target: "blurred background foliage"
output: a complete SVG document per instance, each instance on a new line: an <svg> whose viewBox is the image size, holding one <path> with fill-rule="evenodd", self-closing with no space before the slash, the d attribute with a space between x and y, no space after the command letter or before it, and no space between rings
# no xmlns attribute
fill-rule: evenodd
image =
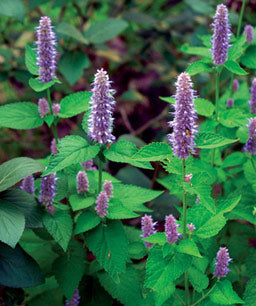
<svg viewBox="0 0 256 306"><path fill-rule="evenodd" d="M90 90L90 84L97 69L102 67L108 71L116 93L117 106L115 112L114 135L132 141L138 146L148 142L164 140L168 132L169 104L159 99L159 96L169 96L173 94L176 75L186 69L189 63L195 61L196 57L182 52L187 45L202 46L199 36L211 33L210 27L216 6L223 1L210 0L74 0L0 0L0 104L22 101L37 101L44 93L35 94L28 85L30 75L25 66L25 49L27 44L35 48L35 32L40 16L46 15L51 18L57 35L59 57L57 74L62 83L54 85L52 99L57 102L68 93L84 90ZM48 154L52 137L50 129L45 124L42 128L26 131L20 131L4 128L0 129L0 162L17 156L29 156L35 158L41 158ZM214 84L209 74L204 73L194 77L197 92L202 97L213 100ZM62 120L57 127L60 137L70 134L84 134L81 127L82 115L69 119ZM230 22L233 26L233 33L237 23L242 1L238 0L234 1L226 1L230 11ZM255 26L256 0L249 0L247 4L243 25L249 23ZM136 173L128 168L126 177L138 177ZM145 185L150 185L145 176L140 183ZM123 173L121 169L111 169L115 173L119 170Z"/></svg>

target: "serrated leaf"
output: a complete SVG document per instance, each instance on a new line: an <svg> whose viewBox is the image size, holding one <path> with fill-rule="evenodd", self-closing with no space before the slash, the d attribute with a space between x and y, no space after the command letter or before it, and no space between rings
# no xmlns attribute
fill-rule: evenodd
<svg viewBox="0 0 256 306"><path fill-rule="evenodd" d="M69 201L71 205L73 211L75 211L87 208L94 204L95 202L95 198L93 197L85 197L82 195L76 194L69 196Z"/></svg>
<svg viewBox="0 0 256 306"><path fill-rule="evenodd" d="M186 72L190 74L192 76L193 76L200 73L205 72L210 72L214 70L205 63L201 61L197 61L192 63L191 63L186 70Z"/></svg>
<svg viewBox="0 0 256 306"><path fill-rule="evenodd" d="M240 60L243 65L251 69L256 69L256 56L255 58L256 52L256 46L254 45L250 45L246 50L245 54L242 56Z"/></svg>
<svg viewBox="0 0 256 306"><path fill-rule="evenodd" d="M189 44L185 44L180 48L181 52L188 54L195 55L202 57L204 57L211 58L211 54L209 48L203 47L194 47L187 45Z"/></svg>
<svg viewBox="0 0 256 306"><path fill-rule="evenodd" d="M241 199L241 195L239 195L239 196L227 198L228 199L222 199L218 201L217 209L217 213L221 212L222 213L226 213L232 211L237 205Z"/></svg>
<svg viewBox="0 0 256 306"><path fill-rule="evenodd" d="M67 136L62 138L58 145L58 154L51 156L50 160L49 165L46 170L43 174L44 176L61 170L71 165L84 162L89 160L95 157L98 153L100 149L100 145L95 145L89 146L88 142L83 138L79 136Z"/></svg>
<svg viewBox="0 0 256 306"><path fill-rule="evenodd" d="M38 75L38 71L39 69L37 65L36 54L36 53L35 49L34 49L28 45L26 45L25 58L25 64L28 69L29 72L33 75Z"/></svg>
<svg viewBox="0 0 256 306"><path fill-rule="evenodd" d="M147 145L143 147L136 153L131 157L133 160L140 161L161 161L165 159L170 155L172 155L172 151L170 145L169 145L166 143L157 142L153 142L153 143Z"/></svg>
<svg viewBox="0 0 256 306"><path fill-rule="evenodd" d="M203 116L208 117L212 116L213 112L214 112L215 106L209 100L201 98L196 98L194 101L195 105L195 109L197 112L197 114Z"/></svg>
<svg viewBox="0 0 256 306"><path fill-rule="evenodd" d="M61 256L57 258L53 264L53 270L55 277L59 284L62 291L66 298L70 301L75 290L78 286L81 279L84 273L85 267L85 263L84 261L86 252L85 251L80 243L76 241L72 241L72 243L69 248L68 253Z"/></svg>
<svg viewBox="0 0 256 306"><path fill-rule="evenodd" d="M196 147L198 148L205 149L209 149L216 148L229 144L233 143L238 141L240 139L229 139L220 135L212 133L198 133L196 137Z"/></svg>
<svg viewBox="0 0 256 306"><path fill-rule="evenodd" d="M124 206L120 200L114 198L110 200L108 209L107 218L112 219L126 219L139 217L139 215L135 213L131 210L125 206Z"/></svg>
<svg viewBox="0 0 256 306"><path fill-rule="evenodd" d="M148 169L153 169L149 162L144 162L134 161L131 157L138 152L138 150L136 146L132 143L124 140L120 140L112 145L110 149L104 151L104 155L108 160L116 162L124 163L128 163L136 167L138 167Z"/></svg>
<svg viewBox="0 0 256 306"><path fill-rule="evenodd" d="M55 29L58 34L61 34L66 36L83 43L86 44L88 43L88 41L78 29L72 25L66 22L61 22L60 24L59 22L55 28Z"/></svg>
<svg viewBox="0 0 256 306"><path fill-rule="evenodd" d="M145 241L155 244L160 244L158 245L163 246L167 243L167 239L165 233L161 232L157 232L157 233L151 235L151 236L141 239L144 241Z"/></svg>
<svg viewBox="0 0 256 306"><path fill-rule="evenodd" d="M179 246L178 244L177 250L178 252L194 256L202 258L200 257L202 257L197 246L194 241L189 239L190 240L184 240L180 241Z"/></svg>
<svg viewBox="0 0 256 306"><path fill-rule="evenodd" d="M15 247L19 240L25 228L25 218L21 211L10 203L9 202L0 200L0 241L1 241L7 244L13 248Z"/></svg>
<svg viewBox="0 0 256 306"><path fill-rule="evenodd" d="M243 54L244 50L243 51L243 46L246 41L246 37L247 36L243 35L241 37L237 39L235 43L234 42L228 52L228 60L234 60L234 61L238 59Z"/></svg>
<svg viewBox="0 0 256 306"><path fill-rule="evenodd" d="M31 129L36 128L42 125L44 121L39 115L38 108L39 107L35 104L30 102L19 102L15 103L12 103L4 105L0 107L0 124L2 127L6 127L16 129Z"/></svg>
<svg viewBox="0 0 256 306"><path fill-rule="evenodd" d="M255 303L256 299L256 276L255 276L249 280L246 285L245 291L243 295L243 300L244 298L245 305L253 305Z"/></svg>
<svg viewBox="0 0 256 306"><path fill-rule="evenodd" d="M128 259L128 244L126 235L123 226L120 221L112 220L108 221L106 225L101 224L95 228L85 234L85 241L89 249L92 251L100 265L104 268L115 281L118 281L118 274L126 270L126 263Z"/></svg>
<svg viewBox="0 0 256 306"><path fill-rule="evenodd" d="M190 267L188 270L188 274L189 280L193 287L197 292L203 292L201 291L207 288L209 284L209 280L207 276L199 270L198 269L194 267Z"/></svg>
<svg viewBox="0 0 256 306"><path fill-rule="evenodd" d="M224 280L222 281L217 283L215 288L211 294L210 295L210 300L215 303L217 304L224 305L243 304L244 302L237 294L234 290L233 291L232 285L229 280Z"/></svg>
<svg viewBox="0 0 256 306"><path fill-rule="evenodd" d="M56 83L60 83L60 81L56 78L55 78L51 81L46 83L42 83L39 79L35 78L30 78L29 80L29 84L32 89L37 92L41 92L49 88L55 84Z"/></svg>
<svg viewBox="0 0 256 306"><path fill-rule="evenodd" d="M121 19L108 18L108 19L101 20L96 22L91 25L85 33L85 38L91 43L97 44L106 42L107 41L113 38L118 35L128 26L127 22Z"/></svg>
<svg viewBox="0 0 256 306"><path fill-rule="evenodd" d="M241 67L238 63L233 60L229 60L224 63L224 67L230 71L231 72L238 75L247 75L248 73L242 68Z"/></svg>
<svg viewBox="0 0 256 306"><path fill-rule="evenodd" d="M232 109L225 111L221 112L220 116L219 117L219 122L224 126L229 128L240 127L242 126L243 128L248 122L248 115L245 113L240 109Z"/></svg>
<svg viewBox="0 0 256 306"><path fill-rule="evenodd" d="M243 153L239 152L236 152L232 153L226 157L222 165L223 168L236 166L239 165L243 164L246 160L246 159Z"/></svg>
<svg viewBox="0 0 256 306"><path fill-rule="evenodd" d="M38 162L30 158L24 157L19 157L8 161L0 165L0 191L6 190L7 189L15 184L25 177L30 175L34 173L43 171L43 166Z"/></svg>
<svg viewBox="0 0 256 306"><path fill-rule="evenodd" d="M214 216L212 217L205 223L196 231L197 236L201 238L209 238L218 234L218 233L225 225L227 220L221 213Z"/></svg>
<svg viewBox="0 0 256 306"><path fill-rule="evenodd" d="M61 108L60 112L58 116L62 118L69 118L77 115L88 110L89 106L89 102L92 95L90 92L84 91L80 91L82 92L77 92L69 95L63 98L60 103Z"/></svg>
<svg viewBox="0 0 256 306"><path fill-rule="evenodd" d="M87 231L97 226L100 222L100 218L92 212L90 211L86 211L79 215L79 216L76 222L76 224L74 234L79 234Z"/></svg>
<svg viewBox="0 0 256 306"><path fill-rule="evenodd" d="M63 249L66 252L72 234L73 224L72 219L67 211L56 211L53 216L47 212L43 215L43 223L46 229L51 235L54 239Z"/></svg>

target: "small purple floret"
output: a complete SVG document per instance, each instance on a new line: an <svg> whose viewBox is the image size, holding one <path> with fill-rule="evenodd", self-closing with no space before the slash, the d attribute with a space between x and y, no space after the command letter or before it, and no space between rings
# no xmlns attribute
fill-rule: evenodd
<svg viewBox="0 0 256 306"><path fill-rule="evenodd" d="M221 4L217 6L216 13L214 17L214 22L212 25L214 33L211 41L212 47L211 49L213 62L217 65L221 65L225 63L227 59L228 49L230 47L229 42L231 35L230 25L228 23L228 10L226 6L222 4Z"/></svg>
<svg viewBox="0 0 256 306"><path fill-rule="evenodd" d="M230 260L231 261L233 260L229 257L229 253L227 248L225 247L221 248L220 248L217 254L216 259L215 265L215 269L214 273L217 278L225 277L230 270L230 269L227 268L229 264Z"/></svg>
<svg viewBox="0 0 256 306"><path fill-rule="evenodd" d="M200 199L198 194L195 202L195 204L200 204Z"/></svg>
<svg viewBox="0 0 256 306"><path fill-rule="evenodd" d="M79 171L76 178L77 188L77 192L78 194L82 194L86 191L89 191L89 183L87 175L84 171Z"/></svg>
<svg viewBox="0 0 256 306"><path fill-rule="evenodd" d="M231 98L230 97L227 101L226 107L227 106L229 108L233 107L234 105L234 100Z"/></svg>
<svg viewBox="0 0 256 306"><path fill-rule="evenodd" d="M30 195L34 195L34 179L33 175L28 175L30 176L25 177L22 181L21 189L26 192L32 194Z"/></svg>
<svg viewBox="0 0 256 306"><path fill-rule="evenodd" d="M177 156L180 159L185 159L189 157L194 151L195 145L195 136L198 132L196 122L197 118L197 114L194 108L194 91L192 88L193 84L192 84L190 76L186 73L181 73L178 78L176 85L175 106L175 116L173 121L169 123L169 127L173 127L173 133L168 135L169 142L172 146L173 150L173 154Z"/></svg>
<svg viewBox="0 0 256 306"><path fill-rule="evenodd" d="M234 79L233 84L233 91L236 92L238 91L239 87L239 83L237 79Z"/></svg>
<svg viewBox="0 0 256 306"><path fill-rule="evenodd" d="M55 155L58 153L57 148L56 141L54 137L51 142L50 149L51 149L51 153Z"/></svg>
<svg viewBox="0 0 256 306"><path fill-rule="evenodd" d="M256 78L254 78L252 82L252 85L250 90L251 94L251 99L248 103L251 107L251 111L249 111L253 114L255 114L256 112Z"/></svg>
<svg viewBox="0 0 256 306"><path fill-rule="evenodd" d="M98 167L94 166L93 161L92 159L85 162L82 162L81 165L85 170L97 170L97 168Z"/></svg>
<svg viewBox="0 0 256 306"><path fill-rule="evenodd" d="M249 124L245 126L249 127L249 132L248 130L249 138L244 147L244 151L246 151L251 154L254 155L256 154L256 117L254 118L249 119Z"/></svg>
<svg viewBox="0 0 256 306"><path fill-rule="evenodd" d="M106 179L103 185L103 189L106 193L109 198L113 197L113 186L111 181L108 181Z"/></svg>
<svg viewBox="0 0 256 306"><path fill-rule="evenodd" d="M115 103L115 101L112 95L114 91L111 89L110 84L109 77L106 71L99 69L96 74L93 85L92 94L93 94L90 101L91 106L90 107L91 112L90 116L88 120L88 134L91 139L101 144L106 144L114 142L115 138L112 134L113 118L112 116Z"/></svg>
<svg viewBox="0 0 256 306"><path fill-rule="evenodd" d="M140 236L143 238L149 237L151 235L155 233L156 233L155 226L157 223L153 221L152 217L148 215L145 215L145 216L141 218L141 227L143 234ZM148 248L153 246L153 244L148 242L145 242L145 246L148 247Z"/></svg>
<svg viewBox="0 0 256 306"><path fill-rule="evenodd" d="M253 38L253 26L251 25L246 25L244 31L244 33L242 34L246 35L246 39L247 43L251 44L250 43L252 42Z"/></svg>
<svg viewBox="0 0 256 306"><path fill-rule="evenodd" d="M180 237L180 235L177 229L181 225L177 224L177 221L173 215L172 214L167 216L166 215L165 222L165 234L169 243L174 244Z"/></svg>
<svg viewBox="0 0 256 306"><path fill-rule="evenodd" d="M37 50L37 64L39 67L39 79L42 83L46 83L52 81L55 76L56 64L57 59L56 44L56 37L52 27L50 17L44 16L40 18L39 24L41 24L37 28L37 42L36 40L37 47L36 52Z"/></svg>
<svg viewBox="0 0 256 306"><path fill-rule="evenodd" d="M49 104L47 100L44 98L42 98L38 100L38 108L39 114L41 118L45 117L50 110Z"/></svg>
<svg viewBox="0 0 256 306"><path fill-rule="evenodd" d="M96 199L96 204L97 204L95 209L97 213L100 217L105 217L107 214L108 205L109 199L106 192L104 191L102 191L98 196L97 201Z"/></svg>
<svg viewBox="0 0 256 306"><path fill-rule="evenodd" d="M57 116L58 116L58 115L60 111L60 104L58 103L54 103L52 106L52 110L54 115Z"/></svg>
<svg viewBox="0 0 256 306"><path fill-rule="evenodd" d="M65 306L75 306L79 305L80 298L78 289L76 289L73 295L71 301L70 299L70 303L67 299L65 302Z"/></svg>
<svg viewBox="0 0 256 306"><path fill-rule="evenodd" d="M193 223L189 223L191 224L187 224L187 227L190 232L194 231L195 229L195 227Z"/></svg>
<svg viewBox="0 0 256 306"><path fill-rule="evenodd" d="M54 174L51 174L42 178L42 182L41 184L39 201L42 205L46 207L46 209L49 213L53 215L54 213L54 211L53 200L56 194L55 192L56 190L56 182L57 180L55 172Z"/></svg>

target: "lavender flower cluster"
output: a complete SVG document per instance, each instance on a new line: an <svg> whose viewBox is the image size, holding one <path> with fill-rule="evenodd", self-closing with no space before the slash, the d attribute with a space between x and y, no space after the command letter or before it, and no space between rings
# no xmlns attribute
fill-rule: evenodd
<svg viewBox="0 0 256 306"><path fill-rule="evenodd" d="M98 215L102 218L106 216L108 212L109 199L112 197L113 197L113 186L111 181L108 181L106 180L103 185L103 191L100 192L98 196L96 201L96 205L95 209Z"/></svg>
<svg viewBox="0 0 256 306"><path fill-rule="evenodd" d="M249 138L246 143L244 147L244 151L246 151L251 154L254 155L256 154L256 117L254 118L249 119L249 124L246 126L250 128L249 129L248 134L249 134Z"/></svg>
<svg viewBox="0 0 256 306"><path fill-rule="evenodd" d="M39 201L46 209L49 213L53 215L55 210L53 205L53 201L56 194L56 182L57 180L55 172L54 174L51 174L42 178L42 181L40 189L40 194Z"/></svg>
<svg viewBox="0 0 256 306"><path fill-rule="evenodd" d="M33 175L28 175L30 176L25 177L22 181L21 189L26 192L32 195L34 195L35 190L34 183L34 179Z"/></svg>
<svg viewBox="0 0 256 306"><path fill-rule="evenodd" d="M77 188L77 192L78 194L82 194L86 191L89 191L89 183L87 175L85 171L79 171L76 178Z"/></svg>
<svg viewBox="0 0 256 306"><path fill-rule="evenodd" d="M229 257L229 253L227 249L228 248L222 247L224 248L220 248L217 254L215 265L215 268L214 273L217 278L225 277L230 270L231 269L228 269L229 262L233 260Z"/></svg>
<svg viewBox="0 0 256 306"><path fill-rule="evenodd" d="M78 289L76 289L70 301L66 300L65 302L65 306L75 306L79 305L80 299L80 297Z"/></svg>

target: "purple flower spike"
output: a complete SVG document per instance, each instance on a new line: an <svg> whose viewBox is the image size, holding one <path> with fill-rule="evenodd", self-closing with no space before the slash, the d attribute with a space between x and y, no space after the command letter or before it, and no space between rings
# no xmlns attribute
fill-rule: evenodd
<svg viewBox="0 0 256 306"><path fill-rule="evenodd" d="M44 98L42 98L38 100L38 108L39 114L41 118L45 117L50 110L49 104L47 100Z"/></svg>
<svg viewBox="0 0 256 306"><path fill-rule="evenodd" d="M195 204L200 204L200 199L198 194L195 202Z"/></svg>
<svg viewBox="0 0 256 306"><path fill-rule="evenodd" d="M234 100L231 98L230 97L227 101L226 107L227 106L229 108L233 107L234 105Z"/></svg>
<svg viewBox="0 0 256 306"><path fill-rule="evenodd" d="M181 73L178 78L176 85L176 92L175 99L176 103L175 108L175 117L173 121L169 123L169 127L173 127L173 133L168 135L169 142L171 143L173 150L173 154L179 158L185 159L194 153L195 143L194 139L197 132L197 127L196 122L197 118L197 114L194 108L194 92L192 88L192 84L190 76L186 73Z"/></svg>
<svg viewBox="0 0 256 306"><path fill-rule="evenodd" d="M115 101L112 95L113 91L110 86L109 76L108 76L107 72L102 69L96 71L92 92L93 94L90 101L91 106L90 107L91 113L88 122L88 134L91 139L101 144L106 144L111 143L116 139L112 134L112 130L113 120L112 115L115 103Z"/></svg>
<svg viewBox="0 0 256 306"><path fill-rule="evenodd" d="M58 115L60 111L60 104L58 103L54 103L52 107L53 114L56 116L58 116Z"/></svg>
<svg viewBox="0 0 256 306"><path fill-rule="evenodd" d="M251 154L253 155L256 154L256 117L254 118L249 119L249 124L245 126L249 127L249 132L248 130L249 138L247 142L244 147L244 151L246 151Z"/></svg>
<svg viewBox="0 0 256 306"><path fill-rule="evenodd" d="M233 84L233 91L236 92L238 91L239 87L239 83L237 79L234 79Z"/></svg>
<svg viewBox="0 0 256 306"><path fill-rule="evenodd" d="M74 293L71 300L70 299L70 303L67 299L65 302L65 306L75 306L79 305L80 298L78 289L77 288L74 292Z"/></svg>
<svg viewBox="0 0 256 306"><path fill-rule="evenodd" d="M31 193L29 194L34 195L34 179L33 175L32 175L25 177L22 181L21 189L28 193Z"/></svg>
<svg viewBox="0 0 256 306"><path fill-rule="evenodd" d="M185 182L188 182L188 184L191 180L193 176L192 174L189 174L185 175L185 179L184 177Z"/></svg>
<svg viewBox="0 0 256 306"><path fill-rule="evenodd" d="M89 183L87 175L84 171L79 171L76 178L77 186L77 193L79 194L83 194L85 190L86 191L89 191Z"/></svg>
<svg viewBox="0 0 256 306"><path fill-rule="evenodd" d="M107 214L108 205L109 199L106 192L104 191L102 191L98 196L97 201L96 199L96 204L97 204L95 209L97 213L100 217L105 217Z"/></svg>
<svg viewBox="0 0 256 306"><path fill-rule="evenodd" d="M195 227L193 223L189 223L191 224L187 224L187 227L190 232L194 231L195 229Z"/></svg>
<svg viewBox="0 0 256 306"><path fill-rule="evenodd" d="M222 4L221 4L217 6L217 8L216 13L214 17L214 22L212 25L214 33L211 41L212 47L211 49L213 62L217 65L221 65L225 63L227 59L228 49L230 47L229 42L231 35L230 25L228 23L228 10L226 6Z"/></svg>
<svg viewBox="0 0 256 306"><path fill-rule="evenodd" d="M173 215L172 214L168 216L166 216L165 221L165 234L169 243L174 244L180 237L180 235L177 229L181 225L177 224L177 221Z"/></svg>
<svg viewBox="0 0 256 306"><path fill-rule="evenodd" d="M56 49L56 37L52 27L50 18L46 16L40 17L39 27L37 27L37 42L36 40L37 48L37 64L39 67L39 79L42 83L46 83L52 81L55 76L56 64L57 53L55 47Z"/></svg>
<svg viewBox="0 0 256 306"><path fill-rule="evenodd" d="M51 149L51 153L55 155L59 152L57 150L56 141L54 137L51 142L50 149Z"/></svg>
<svg viewBox="0 0 256 306"><path fill-rule="evenodd" d="M140 237L144 238L148 237L153 234L156 233L155 226L157 223L158 222L153 222L152 216L146 215L145 216L141 218L141 228L143 233ZM153 246L153 244L148 242L145 242L145 246L148 247L148 248Z"/></svg>
<svg viewBox="0 0 256 306"><path fill-rule="evenodd" d="M248 103L251 107L251 113L254 114L256 113L256 78L254 78L252 82L252 85L250 90L251 92L251 101L248 102Z"/></svg>
<svg viewBox="0 0 256 306"><path fill-rule="evenodd" d="M108 181L106 179L103 185L103 189L106 193L109 198L113 197L113 186L111 181Z"/></svg>
<svg viewBox="0 0 256 306"><path fill-rule="evenodd" d="M246 25L244 31L244 33L242 34L246 35L246 39L247 43L251 44L250 43L252 42L253 38L253 27L250 25Z"/></svg>
<svg viewBox="0 0 256 306"><path fill-rule="evenodd" d="M54 174L51 174L42 178L42 182L41 184L39 201L42 205L46 207L46 209L49 213L53 215L54 213L54 211L53 200L56 194L55 192L56 190L56 182L57 180L55 172Z"/></svg>
<svg viewBox="0 0 256 306"><path fill-rule="evenodd" d="M81 166L86 170L97 170L97 167L93 165L93 161L91 158L91 160L84 162L81 163Z"/></svg>
<svg viewBox="0 0 256 306"><path fill-rule="evenodd" d="M225 277L230 270L227 268L229 264L230 260L231 261L233 260L229 257L229 253L227 248L225 247L221 248L220 248L217 254L216 259L215 265L215 269L214 273L217 278Z"/></svg>

